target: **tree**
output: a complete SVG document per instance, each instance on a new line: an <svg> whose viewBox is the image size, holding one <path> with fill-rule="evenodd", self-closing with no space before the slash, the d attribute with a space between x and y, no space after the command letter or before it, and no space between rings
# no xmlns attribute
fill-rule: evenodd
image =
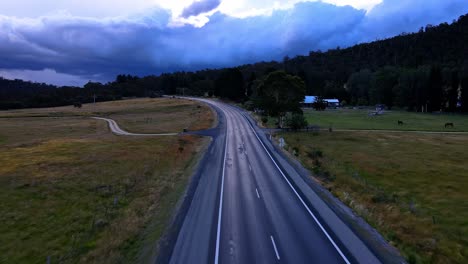
<svg viewBox="0 0 468 264"><path fill-rule="evenodd" d="M371 103L378 104L384 104L390 109L393 107L395 96L394 92L398 83L398 73L394 67L386 67L376 72L371 91L370 90Z"/></svg>
<svg viewBox="0 0 468 264"><path fill-rule="evenodd" d="M468 72L465 72L461 80L461 108L464 113L468 112Z"/></svg>
<svg viewBox="0 0 468 264"><path fill-rule="evenodd" d="M278 118L278 124L281 128L283 119L287 112L300 113L302 112L301 105L305 97L305 84L300 77L289 75L283 71L276 71L269 74L263 79L257 82L256 92L257 94L253 101L255 102L256 106L264 110L267 115L273 116Z"/></svg>
<svg viewBox="0 0 468 264"><path fill-rule="evenodd" d="M454 70L451 73L451 83L448 92L448 110L451 112L455 112L457 107L458 95L458 90L460 82L459 80L458 71Z"/></svg>
<svg viewBox="0 0 468 264"><path fill-rule="evenodd" d="M347 84L348 92L350 95L351 104L356 105L361 102L365 105L369 104L369 89L373 82L373 74L369 69L365 69L351 75L349 79Z"/></svg>
<svg viewBox="0 0 468 264"><path fill-rule="evenodd" d="M287 126L291 128L292 130L296 131L303 128L307 127L308 123L303 114L304 113L293 113L291 117L287 120Z"/></svg>
<svg viewBox="0 0 468 264"><path fill-rule="evenodd" d="M441 110L442 102L443 89L442 88L443 84L442 73L440 68L436 66L432 66L430 71L429 80L429 90L428 111L432 112Z"/></svg>
<svg viewBox="0 0 468 264"><path fill-rule="evenodd" d="M317 111L323 111L327 108L328 104L327 103L322 96L318 96L313 104L312 104L314 109Z"/></svg>
<svg viewBox="0 0 468 264"><path fill-rule="evenodd" d="M226 98L234 100L241 100L245 98L245 93L243 76L238 68L231 68L223 71L218 78L215 83L215 95L219 96L223 98Z"/></svg>

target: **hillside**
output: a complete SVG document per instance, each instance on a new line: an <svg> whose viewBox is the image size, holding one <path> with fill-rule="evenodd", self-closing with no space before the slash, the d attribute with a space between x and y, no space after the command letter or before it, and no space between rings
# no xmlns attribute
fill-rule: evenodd
<svg viewBox="0 0 468 264"><path fill-rule="evenodd" d="M143 97L161 93L172 94L199 95L212 94L242 101L247 100L244 93L251 94L255 80L274 70L283 70L303 78L307 86L307 93L338 98L350 105L370 105L378 103L399 107L414 111L421 110L423 106L427 111L468 111L468 50L466 46L468 39L468 14L450 24L444 23L437 26L427 25L417 33L405 34L388 39L358 45L344 49L338 48L324 52L314 50L307 56L298 56L294 58L285 57L282 62L262 62L240 66L236 68L204 70L196 72L178 72L140 78L126 75L119 75L115 81L106 84L88 83L84 89L69 87L58 89L53 86L20 81L0 79L0 109L5 109L67 105L77 101L90 103L95 94L98 101L116 100L125 97Z"/></svg>

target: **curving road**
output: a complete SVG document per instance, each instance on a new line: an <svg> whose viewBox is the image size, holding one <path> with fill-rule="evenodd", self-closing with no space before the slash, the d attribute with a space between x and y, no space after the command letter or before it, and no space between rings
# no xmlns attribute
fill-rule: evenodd
<svg viewBox="0 0 468 264"><path fill-rule="evenodd" d="M132 133L122 130L114 120L106 118L96 117L91 117L94 119L106 121L108 123L109 127L112 132L113 133L117 135L128 136L174 136L179 134L177 133L172 133L152 134L146 134Z"/></svg>
<svg viewBox="0 0 468 264"><path fill-rule="evenodd" d="M343 263L381 263L365 245L320 199L303 181L296 172L286 165L275 153L267 139L256 129L243 111L222 103L208 100L198 99L211 105L221 113L219 133L214 139L213 146L209 151L207 161L200 169L201 178L191 204L177 238L169 262L174 263Z"/></svg>

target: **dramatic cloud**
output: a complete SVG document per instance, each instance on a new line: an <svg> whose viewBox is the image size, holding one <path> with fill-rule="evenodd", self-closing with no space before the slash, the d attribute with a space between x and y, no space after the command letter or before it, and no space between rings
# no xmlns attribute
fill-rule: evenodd
<svg viewBox="0 0 468 264"><path fill-rule="evenodd" d="M162 8L154 8L145 13L128 17L100 18L80 17L64 12L36 18L19 18L0 15L0 75L8 73L10 77L23 72L51 69L58 74L74 76L80 80L112 80L116 74L124 73L141 75L158 74L162 72L233 66L257 61L279 59L286 55L292 56L307 53L312 50L325 50L339 46L344 47L358 43L392 36L399 33L415 31L427 24L436 24L454 19L468 12L468 2L464 0L449 0L445 1L431 0L387 0L371 8L361 10L348 6L338 6L321 2L300 2L289 8L284 8L288 1L282 0L280 8L273 8L268 15L231 16L222 11L225 1L214 11L209 12L203 25L198 27L184 23L174 25L174 13ZM197 10L204 13L211 8ZM195 7L192 12L196 16Z"/></svg>
<svg viewBox="0 0 468 264"><path fill-rule="evenodd" d="M211 11L219 6L221 2L220 0L203 0L192 3L189 7L188 7L183 10L182 15L185 19L191 16L197 16L197 15Z"/></svg>

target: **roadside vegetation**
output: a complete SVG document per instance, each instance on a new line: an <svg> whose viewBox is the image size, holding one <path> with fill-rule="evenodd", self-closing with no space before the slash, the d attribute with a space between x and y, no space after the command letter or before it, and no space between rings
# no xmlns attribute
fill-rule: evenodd
<svg viewBox="0 0 468 264"><path fill-rule="evenodd" d="M159 238L164 230L179 198L184 191L193 167L202 151L207 145L208 139L195 136L151 137L134 137L114 136L109 130L106 122L89 118L95 115L110 117L122 123L122 127L133 132L179 132L185 128L204 129L213 126L214 115L208 107L192 101L173 99L140 99L134 100L83 105L80 109L68 107L0 112L0 223L0 263L110 263L133 263L152 259ZM149 117L152 122L143 122Z"/></svg>
<svg viewBox="0 0 468 264"><path fill-rule="evenodd" d="M322 132L318 133L280 133L277 137L283 137L288 145L287 149L300 160L305 167L309 169L317 180L383 234L389 242L400 249L410 263L466 263L468 259L468 228L467 224L468 214L468 168L467 159L468 135L399 133L381 132Z"/></svg>

